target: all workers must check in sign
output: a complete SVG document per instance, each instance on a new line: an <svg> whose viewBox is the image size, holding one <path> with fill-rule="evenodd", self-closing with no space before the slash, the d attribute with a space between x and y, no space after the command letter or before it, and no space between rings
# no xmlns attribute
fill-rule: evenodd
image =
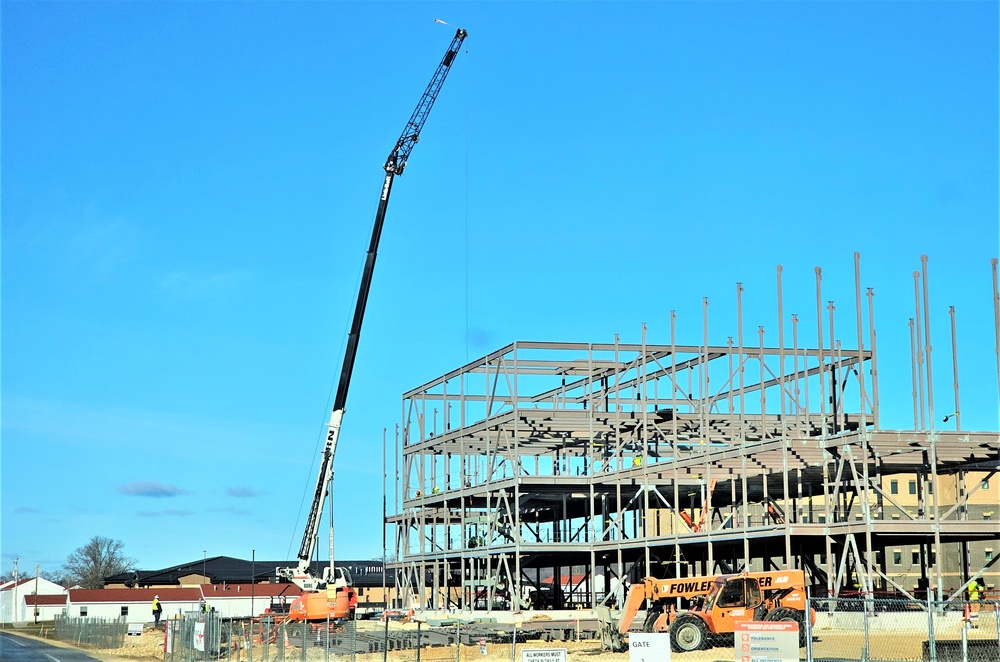
<svg viewBox="0 0 1000 662"><path fill-rule="evenodd" d="M778 622L745 622L735 624L734 641L735 662L795 662L799 661L798 631L799 627L797 623L790 621L780 621Z"/></svg>

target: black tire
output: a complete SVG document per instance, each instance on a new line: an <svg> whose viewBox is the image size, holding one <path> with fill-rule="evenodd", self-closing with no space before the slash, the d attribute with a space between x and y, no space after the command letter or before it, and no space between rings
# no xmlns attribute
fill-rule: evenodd
<svg viewBox="0 0 1000 662"><path fill-rule="evenodd" d="M766 620L793 622L797 623L799 630L799 648L807 646L806 631L804 625L804 616L802 612L796 610L785 608L776 608L767 615Z"/></svg>
<svg viewBox="0 0 1000 662"><path fill-rule="evenodd" d="M696 616L688 614L679 616L670 627L670 635L671 647L674 652L686 652L704 649L708 646L708 630L704 621Z"/></svg>
<svg viewBox="0 0 1000 662"><path fill-rule="evenodd" d="M302 623L285 623L285 635L288 645L295 647L303 647L303 639L305 632L305 625Z"/></svg>
<svg viewBox="0 0 1000 662"><path fill-rule="evenodd" d="M654 632L654 625L656 621L662 614L662 610L652 608L647 611L644 623L642 629L643 632L648 633Z"/></svg>

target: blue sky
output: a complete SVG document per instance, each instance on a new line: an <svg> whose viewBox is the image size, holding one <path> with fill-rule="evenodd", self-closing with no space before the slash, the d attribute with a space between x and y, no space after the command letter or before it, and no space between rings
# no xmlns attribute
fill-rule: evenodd
<svg viewBox="0 0 1000 662"><path fill-rule="evenodd" d="M391 200L336 463L337 553L341 559L381 557L381 432L399 423L401 393L513 340L638 342L645 321L650 343L669 342L669 310L677 310L679 342L701 342L701 297L711 300L710 343L735 335L735 282L744 283L744 333L776 328L775 269L784 265L785 314L815 320L814 266L824 267L824 299L835 299L845 344L853 346L853 252L861 251L862 285L875 288L884 424L911 425L908 317L913 316L913 272L929 254L936 399L952 402L948 305L956 306L964 428L997 430L999 413L989 259L998 255L998 19L996 2L614 3L183 3L3 2L2 34L2 563L56 569L94 534L120 539L144 569L218 555L275 559L295 556L368 239L386 157L454 33L433 18L466 28L470 34Z"/></svg>

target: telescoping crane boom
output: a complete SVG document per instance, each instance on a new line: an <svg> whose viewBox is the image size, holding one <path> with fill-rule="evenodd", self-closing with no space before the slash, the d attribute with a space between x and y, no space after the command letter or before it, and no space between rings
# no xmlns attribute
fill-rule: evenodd
<svg viewBox="0 0 1000 662"><path fill-rule="evenodd" d="M384 165L385 174L361 281L333 407L327 427L327 433L311 508L306 524L295 568L277 568L277 576L290 580L306 591L317 591L333 580L336 590L351 591L352 580L346 569L335 569L331 526L330 560L321 577L315 577L310 571L310 564L315 548L324 499L329 492L334 473L333 466L361 331L381 234L394 178L402 173L444 82L467 34L466 30L458 29L433 76Z"/></svg>

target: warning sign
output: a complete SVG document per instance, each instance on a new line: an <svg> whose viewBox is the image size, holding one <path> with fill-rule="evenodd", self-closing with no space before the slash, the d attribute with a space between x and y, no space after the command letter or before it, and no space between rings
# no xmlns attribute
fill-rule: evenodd
<svg viewBox="0 0 1000 662"><path fill-rule="evenodd" d="M735 624L734 638L735 650L735 662L797 662L799 658L799 625L795 622L787 621L777 622L745 622Z"/></svg>
<svg viewBox="0 0 1000 662"><path fill-rule="evenodd" d="M554 648L552 649L525 649L521 651L521 662L567 662L567 649L561 648Z"/></svg>

